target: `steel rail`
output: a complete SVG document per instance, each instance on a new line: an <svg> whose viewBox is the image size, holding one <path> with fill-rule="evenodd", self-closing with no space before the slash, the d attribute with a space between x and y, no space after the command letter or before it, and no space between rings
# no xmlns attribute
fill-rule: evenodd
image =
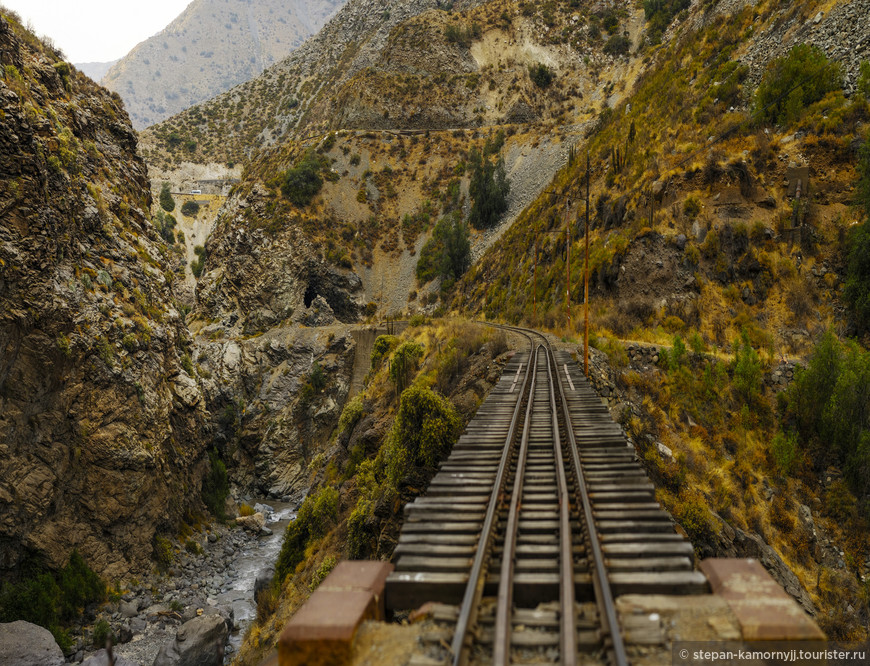
<svg viewBox="0 0 870 666"><path fill-rule="evenodd" d="M593 568L592 580L602 628L602 634L610 639L610 648L612 663L616 666L628 666L628 660L622 635L619 630L619 624L616 612L614 599L606 571L604 558L580 458L569 410L560 375L557 370L555 374L562 409L565 419L565 427L575 475L575 492L579 498L586 527L584 535ZM494 325L499 327L517 332L529 338L533 334L543 338L548 351L552 353L549 341L539 332L529 329L505 325Z"/></svg>
<svg viewBox="0 0 870 666"><path fill-rule="evenodd" d="M494 630L493 663L497 666L510 663L510 644L512 628L513 580L514 564L519 514L519 504L523 489L525 464L527 457L532 408L534 403L533 396L536 387L539 346L534 349L534 361L530 360L530 365L535 364L531 379L532 393L529 397L517 461L510 507L504 538Z"/></svg>
<svg viewBox="0 0 870 666"><path fill-rule="evenodd" d="M571 499L568 489L559 430L558 413L555 396L555 382L559 381L558 369L552 352L547 344L546 351L549 390L552 415L552 426L558 484L560 519L560 593L561 661L564 666L574 666L577 660L576 631L574 617L575 613L574 604L575 599L572 532L570 525L570 513ZM571 428L565 410L565 428Z"/></svg>
<svg viewBox="0 0 870 666"><path fill-rule="evenodd" d="M614 666L628 666L628 659L615 608L615 603L605 567L605 561L596 525L595 519L581 462L569 410L560 375L556 371L556 379L560 395L562 408L565 418L565 428L568 436L576 483L575 491L579 496L586 525L585 533L594 571L593 576L593 584L596 598L601 614L602 632L610 638L610 649Z"/></svg>
<svg viewBox="0 0 870 666"><path fill-rule="evenodd" d="M486 559L491 548L494 536L497 510L505 479L516 434L517 424L523 401L527 394L532 373L529 362L527 366L522 388L513 413L498 470L491 493L480 538L464 594L451 647L453 666L460 666L465 663L466 651L466 642L469 626L474 623L485 583L486 571L485 567ZM530 361L534 350L531 337L524 333L529 340L529 355Z"/></svg>

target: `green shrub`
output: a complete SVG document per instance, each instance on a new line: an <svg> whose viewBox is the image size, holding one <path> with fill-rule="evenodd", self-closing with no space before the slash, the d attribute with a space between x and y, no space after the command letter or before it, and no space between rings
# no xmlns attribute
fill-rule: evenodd
<svg viewBox="0 0 870 666"><path fill-rule="evenodd" d="M461 426L461 420L450 401L427 388L412 386L402 393L398 412L395 423L396 438L408 452L414 464L432 467L449 449L458 437Z"/></svg>
<svg viewBox="0 0 870 666"><path fill-rule="evenodd" d="M797 435L792 432L786 433L778 432L774 437L771 443L771 451L777 468L782 475L787 476L791 473L798 454L797 441Z"/></svg>
<svg viewBox="0 0 870 666"><path fill-rule="evenodd" d="M60 610L61 619L70 622L79 616L86 605L102 601L106 599L106 584L86 563L76 549L72 551L68 565L60 571L59 582L62 596Z"/></svg>
<svg viewBox="0 0 870 666"><path fill-rule="evenodd" d="M470 265L471 257L469 234L468 228L456 210L453 214L443 217L435 226L432 236L422 247L416 269L416 276L422 285L437 277L457 279L463 275Z"/></svg>
<svg viewBox="0 0 870 666"><path fill-rule="evenodd" d="M606 54L615 56L628 54L631 44L629 38L622 35L612 35L605 44L602 51Z"/></svg>
<svg viewBox="0 0 870 666"><path fill-rule="evenodd" d="M109 624L105 619L101 619L95 624L92 636L92 643L93 647L98 649L105 648L109 639L115 644L117 640Z"/></svg>
<svg viewBox="0 0 870 666"><path fill-rule="evenodd" d="M785 57L776 59L769 64L755 95L754 112L759 120L787 125L797 120L808 106L820 100L829 92L842 88L842 71L838 62L829 60L821 49L813 45L803 43L794 45Z"/></svg>
<svg viewBox="0 0 870 666"><path fill-rule="evenodd" d="M847 269L843 299L852 314L853 320L859 330L863 332L870 330L870 219L852 227L849 234Z"/></svg>
<svg viewBox="0 0 870 666"><path fill-rule="evenodd" d="M199 212L200 208L199 204L195 201L187 201L182 205L181 210L182 214L188 217L195 217Z"/></svg>
<svg viewBox="0 0 870 666"><path fill-rule="evenodd" d="M311 385L315 392L319 392L323 390L327 383L327 379L322 367L319 363L315 361L309 374L308 383Z"/></svg>
<svg viewBox="0 0 870 666"><path fill-rule="evenodd" d="M106 584L86 563L75 549L67 565L58 572L51 573L39 559L27 557L21 568L21 577L17 580L4 582L0 587L0 622L27 621L49 629L63 650L69 650L72 645L72 640L63 625L69 626L79 620L84 609L88 605L106 600Z"/></svg>
<svg viewBox="0 0 870 666"><path fill-rule="evenodd" d="M374 534L367 526L367 522L373 508L373 502L360 496L354 509L348 518L347 523L348 534L347 539L349 557L355 559L365 559L374 550L375 544Z"/></svg>
<svg viewBox="0 0 870 666"><path fill-rule="evenodd" d="M229 486L226 468L217 451L214 447L209 454L210 467L203 480L201 493L203 501L211 513L222 521L225 517L225 504L229 491Z"/></svg>
<svg viewBox="0 0 870 666"><path fill-rule="evenodd" d="M555 78L555 74L549 67L542 63L538 63L533 66L529 66L529 76L533 83L540 88L545 88L549 87Z"/></svg>
<svg viewBox="0 0 870 666"><path fill-rule="evenodd" d="M296 205L300 207L307 206L320 190L323 184L322 169L328 168L328 163L313 151L309 149L293 168L287 170L284 174L281 189L283 195Z"/></svg>
<svg viewBox="0 0 870 666"><path fill-rule="evenodd" d="M857 90L860 95L864 97L865 100L870 101L870 61L861 61L859 68L859 76L857 82Z"/></svg>
<svg viewBox="0 0 870 666"><path fill-rule="evenodd" d="M469 218L470 224L476 228L489 228L495 224L508 207L507 197L510 190L510 185L507 179L503 159L500 155L494 163L489 159L489 155L499 152L497 150L490 152L490 145L488 141L482 153L473 148L469 153L469 164L471 171L469 187L469 193L472 200L472 206Z"/></svg>
<svg viewBox="0 0 870 666"><path fill-rule="evenodd" d="M306 546L312 541L323 536L335 525L338 518L338 490L328 486L320 489L316 494L308 496L300 507L296 519L287 526L276 566L276 580L281 581L295 570L296 566L304 559Z"/></svg>
<svg viewBox="0 0 870 666"><path fill-rule="evenodd" d="M358 394L345 404L339 419L338 428L338 433L341 434L353 428L363 415L363 398L362 394Z"/></svg>
<svg viewBox="0 0 870 666"><path fill-rule="evenodd" d="M166 571L173 561L173 552L171 542L167 539L159 535L155 535L153 542L153 557L159 570Z"/></svg>
<svg viewBox="0 0 870 666"><path fill-rule="evenodd" d="M751 408L756 404L761 392L762 382L762 372L761 363L757 353L750 343L748 332L744 329L741 334L741 343L735 354L734 373L734 386L738 399Z"/></svg>
<svg viewBox="0 0 870 666"><path fill-rule="evenodd" d="M785 396L785 422L795 429L801 446L808 450L817 471L833 465L843 469L845 478L853 492L860 497L870 496L870 354L854 342L840 343L832 332L828 331L814 349L806 368L797 368L794 381L787 390Z"/></svg>
<svg viewBox="0 0 870 666"><path fill-rule="evenodd" d="M698 500L690 499L679 504L674 517L686 532L693 545L708 543L713 535L712 516L706 505Z"/></svg>
<svg viewBox="0 0 870 666"><path fill-rule="evenodd" d="M192 539L187 539L185 543L185 549L190 553L194 554L198 554L202 553L202 549L199 543L198 543Z"/></svg>
<svg viewBox="0 0 870 666"><path fill-rule="evenodd" d="M663 34L673 19L676 15L690 6L690 0L644 0L643 6L644 8L645 18L649 24L647 28L647 39L651 45L658 44L661 40Z"/></svg>
<svg viewBox="0 0 870 666"><path fill-rule="evenodd" d="M170 190L170 184L165 181L162 185L159 197L159 203L162 209L169 213L175 210L175 203Z"/></svg>
<svg viewBox="0 0 870 666"><path fill-rule="evenodd" d="M201 244L194 247L194 253L198 258L191 262L191 271L194 277L198 278L201 276L207 256L207 253L205 249Z"/></svg>
<svg viewBox="0 0 870 666"><path fill-rule="evenodd" d="M315 590L319 585L329 574L334 568L338 562L338 559L334 556L326 556L312 577L312 580L309 587L311 591Z"/></svg>
<svg viewBox="0 0 870 666"><path fill-rule="evenodd" d="M379 366L383 358L393 350L399 344L399 339L392 335L379 335L376 339L373 345L371 356L371 368L374 369Z"/></svg>
<svg viewBox="0 0 870 666"><path fill-rule="evenodd" d="M855 202L863 214L866 220L870 220L870 132L868 132L859 150L858 162L856 166L858 174L858 180L856 184L856 198Z"/></svg>
<svg viewBox="0 0 870 666"><path fill-rule="evenodd" d="M250 505L246 503L242 503L239 509L239 515L243 517L251 516L255 514L254 508Z"/></svg>
<svg viewBox="0 0 870 666"><path fill-rule="evenodd" d="M684 214L691 220L694 220L700 212L701 208L701 204L697 198L693 196L689 196L684 202L683 209Z"/></svg>
<svg viewBox="0 0 870 666"><path fill-rule="evenodd" d="M416 371L418 359L423 355L423 349L421 345L412 341L406 341L397 347L391 359L389 369L389 378L395 383L397 395L401 395L407 386L414 372Z"/></svg>

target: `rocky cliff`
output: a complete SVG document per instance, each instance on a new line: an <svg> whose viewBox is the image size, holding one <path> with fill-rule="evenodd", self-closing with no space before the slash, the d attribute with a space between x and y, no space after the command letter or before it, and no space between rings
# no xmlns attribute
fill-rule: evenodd
<svg viewBox="0 0 870 666"><path fill-rule="evenodd" d="M93 568L107 576L120 576L149 562L154 532L178 523L191 508L197 508L207 440L205 406L186 352L191 341L172 300L163 248L148 215L150 198L145 164L136 153L136 137L118 96L98 87L21 27L13 14L0 17L0 241L0 500L0 568L12 568L26 551L35 551L56 567L65 563L72 549L77 548Z"/></svg>
<svg viewBox="0 0 870 666"><path fill-rule="evenodd" d="M131 52L111 67L102 80L102 84L121 95L135 127L141 129L215 96L256 76L266 68L288 55L311 35L317 32L327 19L343 4L344 0L272 0L253 2L246 0L195 0L164 30L136 46Z"/></svg>

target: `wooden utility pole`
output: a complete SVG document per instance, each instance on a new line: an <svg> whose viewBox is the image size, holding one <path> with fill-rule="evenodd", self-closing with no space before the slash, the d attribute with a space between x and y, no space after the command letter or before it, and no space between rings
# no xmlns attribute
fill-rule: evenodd
<svg viewBox="0 0 870 666"><path fill-rule="evenodd" d="M589 155L587 151L586 188L585 242L585 266L584 289L584 372L587 379L589 375L588 360L589 355L588 351L589 347L589 319L588 315L589 293L589 198L590 182Z"/></svg>
<svg viewBox="0 0 870 666"><path fill-rule="evenodd" d="M570 278L570 251L571 247L570 224L570 207L571 203L570 198L566 200L565 216L566 228L566 301L568 320L568 330L572 331L571 301Z"/></svg>
<svg viewBox="0 0 870 666"><path fill-rule="evenodd" d="M537 325L536 310L536 305L537 283L536 277L537 271L538 249L538 235L536 230L535 233L535 240L533 279L533 327Z"/></svg>

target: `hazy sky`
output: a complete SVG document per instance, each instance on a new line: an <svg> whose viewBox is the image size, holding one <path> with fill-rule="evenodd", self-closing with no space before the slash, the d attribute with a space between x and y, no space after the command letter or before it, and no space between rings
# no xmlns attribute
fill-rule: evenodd
<svg viewBox="0 0 870 666"><path fill-rule="evenodd" d="M135 45L160 31L182 12L191 0L149 0L145 2L135 2L112 0L0 0L0 5L17 12L26 26L29 21L37 36L48 36L64 53L68 61L75 63L113 61L127 54Z"/></svg>

